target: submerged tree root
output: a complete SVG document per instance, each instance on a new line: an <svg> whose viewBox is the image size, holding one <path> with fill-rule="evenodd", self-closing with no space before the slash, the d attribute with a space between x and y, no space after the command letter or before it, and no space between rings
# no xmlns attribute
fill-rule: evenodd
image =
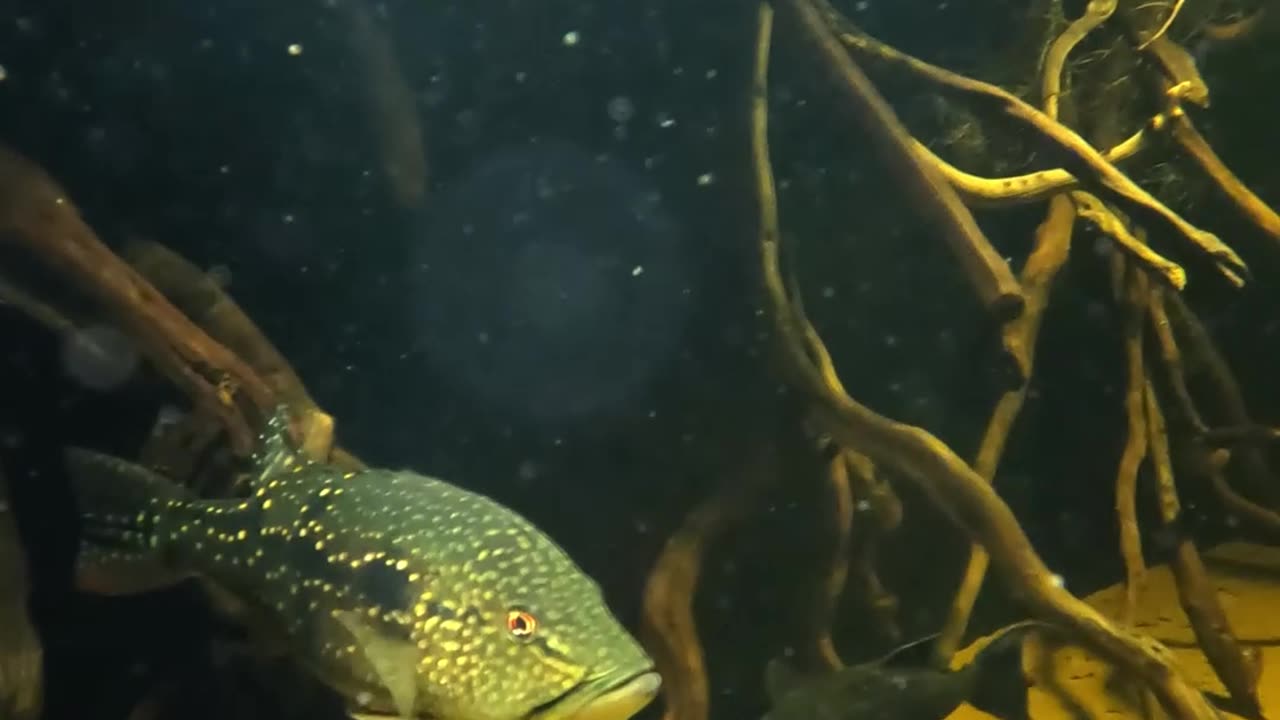
<svg viewBox="0 0 1280 720"><path fill-rule="evenodd" d="M1148 684L1172 717L1182 720L1215 718L1216 713L1200 694L1186 683L1161 645L1115 628L1106 618L1067 592L1039 558L1012 514L988 483L935 437L920 428L897 423L881 416L846 395L833 394L805 349L805 339L783 286L779 265L779 233L775 190L768 152L766 86L770 7L761 5L761 37L752 112L752 156L756 172L760 218L760 253L769 313L775 323L789 366L788 381L812 406L813 418L839 443L867 454L875 463L894 470L916 483L991 555L993 565L1036 615L1076 633L1090 646ZM782 4L803 38L814 47L829 47L832 36L820 9L810 0L788 0ZM853 78L860 87L856 93L849 89L849 96L876 92L849 56L824 54L844 78Z"/></svg>
<svg viewBox="0 0 1280 720"><path fill-rule="evenodd" d="M226 429L231 446L240 454L251 451L255 435L247 418L266 418L274 400L271 391L254 372L225 347L211 339L175 308L139 274L117 259L80 217L65 191L40 168L7 148L0 148L0 239L19 244L106 308L135 341L143 353L199 406L215 414ZM226 387L234 388L232 399L225 396Z"/></svg>
<svg viewBox="0 0 1280 720"><path fill-rule="evenodd" d="M288 405L300 431L303 449L310 457L329 458L333 438L333 418L318 407L289 363L240 308L213 279L194 265L157 243L136 239L124 248L121 256L182 312L217 341L242 358L268 385L278 400Z"/></svg>
<svg viewBox="0 0 1280 720"><path fill-rule="evenodd" d="M1192 225L1129 179L1101 153L1070 129L1003 89L927 63L880 42L862 32L824 0L813 0L811 7L846 47L870 59L906 70L931 82L963 94L1001 114L1020 122L1039 137L1052 152L1052 157L1092 192L1124 209L1145 224L1169 230L1212 258L1225 278L1235 285L1242 285L1248 272L1245 262L1215 235Z"/></svg>
<svg viewBox="0 0 1280 720"><path fill-rule="evenodd" d="M687 514L681 525L668 539L651 569L644 589L640 639L654 658L656 667L663 680L664 720L704 720L708 717L710 701L705 661L698 637L693 605L704 554L709 546L739 523L754 504L760 492L773 480L776 470L770 456L751 459L742 465L744 482L726 485Z"/></svg>
<svg viewBox="0 0 1280 720"><path fill-rule="evenodd" d="M1153 385L1149 380L1144 382L1143 395L1150 453L1156 480L1160 519L1166 531L1177 538L1171 564L1181 604L1188 617L1199 646L1228 691L1238 713L1250 718L1261 718L1261 712L1256 688L1260 672L1256 653L1246 653L1237 641L1193 540L1185 534L1180 525L1181 506L1175 484L1164 417Z"/></svg>
<svg viewBox="0 0 1280 720"><path fill-rule="evenodd" d="M1012 340L1008 344L1016 349L1026 377L1030 378L1033 370L1036 343L1053 281L1068 257L1076 212L1067 196L1060 195L1051 200L1049 211L1037 231L1035 245L1022 271L1022 282L1028 298L1028 309L1024 317L1005 327ZM939 667L948 667L962 641L989 565L989 555L979 543L971 546L968 563L935 649L934 660ZM974 470L989 483L993 481L1009 436L1026 398L1026 385L1005 392L996 403L973 464Z"/></svg>
<svg viewBox="0 0 1280 720"><path fill-rule="evenodd" d="M0 239L15 243L68 279L72 286L94 299L138 344L141 352L194 402L197 416L215 417L235 453L246 456L255 447L257 426L283 401L294 415L294 429L305 452L317 458L339 457L353 466L359 463L347 453L332 453L333 419L318 409L287 362L229 297L193 265L155 244L139 243L133 247L134 268L122 261L108 249L82 219L64 190L40 168L8 148L0 148ZM71 332L73 325L64 314L11 286L0 287L3 297L51 327ZM211 440L213 432L198 433Z"/></svg>

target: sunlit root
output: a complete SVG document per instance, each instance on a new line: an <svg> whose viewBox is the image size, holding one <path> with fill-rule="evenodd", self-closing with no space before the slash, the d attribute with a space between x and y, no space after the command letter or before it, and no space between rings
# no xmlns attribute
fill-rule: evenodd
<svg viewBox="0 0 1280 720"><path fill-rule="evenodd" d="M1123 306L1124 351L1126 371L1126 385L1124 403L1127 428L1126 440L1118 466L1115 484L1115 500L1121 552L1126 572L1124 618L1125 624L1132 624L1145 578L1145 567L1136 512L1136 493L1138 472L1148 452L1148 435L1144 396L1146 372L1143 356L1143 322L1149 293L1145 273L1125 266L1120 256L1112 256L1124 278L1121 282L1124 295L1119 299Z"/></svg>
<svg viewBox="0 0 1280 720"><path fill-rule="evenodd" d="M1035 246L1022 271L1021 279L1028 301L1027 311L1022 318L1006 326L1006 345L1013 348L1027 378L1033 371L1036 343L1054 279L1068 258L1076 211L1065 194L1052 199L1046 217L1037 230ZM989 557L980 544L971 546L968 563L935 649L934 662L941 667L948 667L952 657L960 646L989 565ZM988 482L993 481L1009 436L1025 401L1026 384L1020 387L1006 391L997 401L973 464L974 470Z"/></svg>
<svg viewBox="0 0 1280 720"><path fill-rule="evenodd" d="M942 174L955 189L965 203L975 207L1001 207L1042 201L1059 192L1078 188L1080 183L1075 176L1063 169L1049 169L1021 175L995 178L986 178L960 170L937 155L925 145L916 141L915 146L918 151L939 169ZM1148 132L1145 128L1139 130L1127 139L1104 153L1106 160L1113 163L1120 162L1132 157L1147 146Z"/></svg>
<svg viewBox="0 0 1280 720"><path fill-rule="evenodd" d="M766 90L768 46L772 9L762 4L752 114L752 155L757 183L760 218L760 250L767 309L777 329L779 342L787 360L787 380L811 406L813 419L840 444L865 453L878 465L892 470L918 484L967 533L986 548L997 571L1036 615L1077 634L1091 647L1149 685L1173 719L1213 720L1217 714L1200 693L1187 684L1164 647L1116 628L1106 618L1067 592L1042 562L1012 514L990 485L944 444L922 428L900 424L879 415L845 395L833 394L807 353L803 331L797 325L780 275L776 194L768 152ZM817 45L831 41L830 32L813 0L788 0L781 4L806 42ZM848 57L843 75L853 75L862 86L876 92L864 75Z"/></svg>
<svg viewBox="0 0 1280 720"><path fill-rule="evenodd" d="M1083 14L1069 25L1050 45L1045 54L1042 81L1041 103L1045 114L1052 119L1058 119L1065 64L1070 53L1086 36L1108 20L1116 10L1118 0L1089 0Z"/></svg>
<svg viewBox="0 0 1280 720"><path fill-rule="evenodd" d="M1234 285L1241 285L1248 273L1247 267L1241 258L1215 235L1192 225L1123 174L1097 150L1073 131L1002 88L955 73L905 54L863 33L825 0L811 0L815 10L846 47L874 60L905 69L934 83L962 93L1002 114L1019 121L1038 135L1052 151L1052 158L1081 181L1085 188L1123 209L1148 226L1158 226L1185 239L1214 260L1220 272Z"/></svg>
<svg viewBox="0 0 1280 720"><path fill-rule="evenodd" d="M838 64L829 62L834 71L842 76L840 84L867 138L867 145L879 151L883 162L901 183L914 210L925 218L945 238L983 304L999 322L1004 323L1020 315L1026 305L1021 289L1003 257L992 247L968 208L935 165L916 151L916 142L884 99L867 91L871 86L851 81ZM844 54L837 42L828 34L816 49L829 59Z"/></svg>
<svg viewBox="0 0 1280 720"><path fill-rule="evenodd" d="M1080 217L1095 226L1099 233L1113 241L1118 248L1140 263L1176 290L1184 289L1186 282L1186 272L1181 266L1163 257L1151 249L1148 244L1136 237L1122 220L1097 197L1085 191L1072 191L1070 195Z"/></svg>
<svg viewBox="0 0 1280 720"><path fill-rule="evenodd" d="M1180 148L1194 161L1237 208L1254 224L1273 238L1280 239L1280 214L1265 203L1234 174L1218 156L1199 132L1181 107L1174 106L1167 114L1166 127Z"/></svg>
<svg viewBox="0 0 1280 720"><path fill-rule="evenodd" d="M775 470L770 456L750 459L744 466L743 483L725 487L688 513L680 526L667 541L651 569L644 590L640 638L654 659L657 670L663 679L664 720L707 720L709 712L709 694L705 663L693 613L693 601L705 551L708 546L740 521L754 503L759 492L771 479Z"/></svg>
<svg viewBox="0 0 1280 720"><path fill-rule="evenodd" d="M1256 688L1260 670L1257 658L1246 653L1237 641L1193 540L1185 534L1180 525L1181 507L1174 478L1164 417L1152 383L1146 380L1143 391L1146 422L1149 440L1149 454L1155 474L1160 518L1165 531L1176 538L1176 546L1171 563L1180 602L1188 617L1199 646L1232 698L1237 712L1251 718L1260 718L1261 713Z"/></svg>
<svg viewBox="0 0 1280 720"><path fill-rule="evenodd" d="M103 306L130 335L149 359L194 401L215 414L226 428L231 446L240 455L251 451L254 436L246 417L261 419L274 407L272 392L255 373L229 350L200 331L141 276L113 255L81 218L63 189L40 168L7 148L0 148L0 241L17 243L68 279ZM227 398L226 387L235 389Z"/></svg>
<svg viewBox="0 0 1280 720"><path fill-rule="evenodd" d="M1165 39L1167 32L1179 15L1185 4L1185 0L1172 0L1166 5L1161 5L1157 3L1135 3L1127 4L1125 8L1125 15L1135 27L1135 42L1137 50L1143 50L1155 43ZM1155 23L1143 23L1139 15L1141 9L1151 13L1155 13ZM1150 29L1143 27L1137 27L1141 25L1151 25Z"/></svg>
<svg viewBox="0 0 1280 720"><path fill-rule="evenodd" d="M813 611L807 614L810 620L809 662L815 666L831 670L842 668L843 663L833 641L831 633L832 622L847 580L853 531L854 505L855 501L850 479L850 469L843 453L835 452L828 458L823 472L826 500L823 505L829 507L830 527L833 536L826 565L815 588Z"/></svg>

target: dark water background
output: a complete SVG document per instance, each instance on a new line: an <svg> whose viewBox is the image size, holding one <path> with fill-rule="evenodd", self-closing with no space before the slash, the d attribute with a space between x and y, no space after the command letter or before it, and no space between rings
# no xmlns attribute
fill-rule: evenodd
<svg viewBox="0 0 1280 720"><path fill-rule="evenodd" d="M713 549L697 605L711 672L713 718L758 717L762 663L797 638L816 561L823 542L821 500L794 409L771 373L759 295L746 115L755 5L735 0L490 1L398 0L369 5L390 34L422 115L431 184L423 211L398 210L388 197L354 65L335 12L325 2L41 2L0 1L0 140L37 161L62 183L105 243L117 245L136 232L231 277L231 293L292 362L320 404L338 419L339 441L373 465L407 466L491 494L548 530L604 587L618 614L634 627L644 577L664 540L695 502L760 466L778 479L749 521ZM855 396L893 417L924 424L968 457L975 449L995 394L988 324L943 246L915 223L813 63L780 30L773 72L773 149L786 231L810 309ZM74 528L54 460L61 444L80 443L129 456L170 396L145 373L107 392L87 390L64 373L58 340L8 308L0 307L0 428L37 580L37 613L49 652L48 717L122 718L153 674L187 685L199 706L205 616L187 592L123 601L79 597L66 588ZM1123 436L1121 348L1103 263L1088 232L1081 231L1047 317L1037 379L999 476L999 485L1044 557L1082 595L1120 578L1110 488ZM1190 295L1229 354L1260 418L1280 416L1275 374L1277 249L1212 199L1189 213L1243 252L1259 279L1243 292L1228 292L1194 263ZM1216 95L1206 132L1230 165L1270 204L1280 201L1273 123L1280 101L1259 88L1277 72L1277 56L1247 44L1210 58L1205 71ZM937 510L902 483L907 523L883 548L884 581L902 598L906 634L932 633L963 566L963 542ZM971 49L1008 38L1017 26L929 2L926 13L872 0L859 21L910 51L962 65ZM531 192L502 168L523 162L550 168L591 188L516 230L500 222ZM994 243L1020 262L1042 211L1036 208L980 215ZM846 661L875 656L886 648L851 592L836 632ZM982 598L979 630L1016 616L997 581ZM533 320L494 352L469 343L518 314ZM1197 532L1227 537L1208 499ZM573 291L561 318L549 298L566 285Z"/></svg>

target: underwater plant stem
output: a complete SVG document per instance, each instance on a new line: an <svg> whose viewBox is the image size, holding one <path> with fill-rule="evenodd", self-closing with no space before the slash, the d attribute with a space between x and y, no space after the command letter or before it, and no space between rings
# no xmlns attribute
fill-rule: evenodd
<svg viewBox="0 0 1280 720"><path fill-rule="evenodd" d="M710 706L709 689L704 655L699 640L692 606L706 545L742 518L772 474L766 463L753 461L744 464L746 483L724 484L719 491L689 512L678 529L667 541L648 575L642 599L641 640L654 659L656 668L663 681L660 691L664 702L663 720L707 720ZM767 2L759 4L756 46L757 73L765 72L772 35L773 9Z"/></svg>
<svg viewBox="0 0 1280 720"><path fill-rule="evenodd" d="M1192 398L1186 382L1185 371L1181 353L1165 308L1165 289L1153 286L1148 303L1149 318L1160 352L1162 362L1165 367L1169 385L1183 420L1191 425L1191 429L1201 435L1206 428Z"/></svg>
<svg viewBox="0 0 1280 720"><path fill-rule="evenodd" d="M1137 238L1124 222L1097 196L1082 190L1077 190L1069 193L1080 217L1095 226L1099 233L1113 241L1116 247L1151 271L1155 277L1159 278L1176 290L1182 290L1186 283L1186 272L1182 267L1152 250L1148 244Z"/></svg>
<svg viewBox="0 0 1280 720"><path fill-rule="evenodd" d="M833 484L833 511L837 516L837 541L829 570L817 591L813 630L815 660L819 663L835 668L841 665L833 644L829 653L822 648L830 639L830 622L845 584L851 544L852 516L846 525L840 518L844 512L843 493L848 492L850 515L854 500L868 503L872 523L866 525L852 558L865 595L866 604L877 617L881 629L894 645L900 641L900 629L896 620L897 598L884 587L875 568L875 550L879 535L897 528L902 518L901 502L891 486L876 470L875 464L863 453L841 446L838 455L843 465L843 480L848 483L847 491ZM838 394L846 393L830 355L818 332L806 316L801 295L797 287L792 294L790 306L795 321L803 333L807 351L829 391ZM840 478L829 476L830 481L839 482ZM830 473L840 472L832 466Z"/></svg>
<svg viewBox="0 0 1280 720"><path fill-rule="evenodd" d="M1143 50L1155 42L1164 39L1166 33L1178 16L1185 3L1185 0L1174 0L1173 5L1165 19L1149 38L1145 39L1138 45L1136 49Z"/></svg>
<svg viewBox="0 0 1280 720"><path fill-rule="evenodd" d="M1165 421L1154 386L1149 379L1143 384L1150 452L1155 478L1160 519L1165 530L1177 540L1171 564L1180 602L1189 620L1200 649L1236 704L1246 717L1257 718L1261 716L1256 686L1260 671L1257 659L1244 651L1237 640L1219 600L1216 590L1193 540L1180 525L1181 507L1174 478Z"/></svg>
<svg viewBox="0 0 1280 720"><path fill-rule="evenodd" d="M1196 436L1191 442L1196 443L1201 457L1194 464L1194 473L1206 479L1226 510L1275 535L1280 536L1280 514L1251 501L1238 494L1226 480L1225 467L1231 453L1224 449L1211 449L1214 443L1235 440L1264 440L1262 433L1278 438L1280 434L1270 429L1251 426L1236 428L1208 428L1187 386L1186 373L1181 351L1166 309L1166 290L1153 287L1148 307L1152 326L1159 346L1169 385L1182 420Z"/></svg>
<svg viewBox="0 0 1280 720"><path fill-rule="evenodd" d="M836 670L845 666L832 639L831 625L846 583L849 565L853 523L854 499L850 481L850 469L843 451L830 456L825 469L824 478L834 541L831 545L827 566L815 592L813 612L809 614L811 625L811 660L830 670Z"/></svg>
<svg viewBox="0 0 1280 720"><path fill-rule="evenodd" d="M333 444L333 418L319 408L288 361L228 294L203 271L177 254L155 242L136 239L126 246L121 255L125 260L212 338L221 343L245 361L271 389L277 398L288 406L302 441L300 446L307 455L316 461L328 461Z"/></svg>
<svg viewBox="0 0 1280 720"><path fill-rule="evenodd" d="M1115 500L1121 552L1126 574L1125 588L1124 623L1131 626L1136 616L1138 600L1145 582L1145 567L1136 511L1136 492L1138 471L1148 452L1148 435L1144 396L1146 373L1143 355L1143 322L1149 293L1145 274L1128 265L1120 255L1113 255L1113 262L1121 267L1123 296L1119 299L1123 307L1124 352L1126 371L1126 386L1124 400L1127 430L1126 440L1118 465L1115 484Z"/></svg>
<svg viewBox="0 0 1280 720"><path fill-rule="evenodd" d="M1119 0L1090 0L1081 16L1072 22L1050 45L1044 57L1041 100L1045 115L1056 120L1059 116L1059 107L1062 90L1063 73L1067 57L1074 48L1091 32L1109 19L1116 9Z"/></svg>
<svg viewBox="0 0 1280 720"><path fill-rule="evenodd" d="M1023 268L1021 279L1028 302L1027 311L1021 319L1007 325L1005 331L1027 378L1032 376L1036 343L1054 279L1067 261L1076 213L1066 194L1060 194L1051 199L1046 217L1037 229L1034 247ZM989 565L989 557L981 544L971 545L967 567L934 650L933 660L936 667L949 667L962 642ZM993 411L973 464L974 470L988 482L993 482L1010 433L1025 402L1027 384L1003 393Z"/></svg>
<svg viewBox="0 0 1280 720"><path fill-rule="evenodd" d="M1025 204L1045 200L1058 192L1077 188L1080 184L1077 178L1065 170L1057 168L1013 176L990 178L975 175L956 168L917 140L913 142L916 151L935 165L957 192L965 204L971 207L1001 207ZM1148 131L1143 127L1122 142L1104 153L1104 157L1110 162L1119 162L1134 156L1147 145Z"/></svg>
<svg viewBox="0 0 1280 720"><path fill-rule="evenodd" d="M1265 203L1228 168L1194 124L1183 106L1183 100L1202 106L1208 106L1209 91L1192 55L1188 50L1167 37L1159 37L1145 46L1145 54L1152 58L1161 69L1160 88L1168 98L1169 108L1157 118L1156 127L1166 131L1186 155L1197 164L1230 202L1251 222L1274 240L1280 240L1280 214Z"/></svg>
<svg viewBox="0 0 1280 720"><path fill-rule="evenodd" d="M1095 148L1073 131L1004 89L936 66L904 53L865 34L825 0L809 0L820 12L825 21L844 46L874 60L908 70L935 83L959 92L1027 126L1043 139L1057 161L1094 193L1132 213L1145 223L1162 227L1183 238L1213 259L1222 275L1235 286L1241 286L1249 270L1243 260L1214 234L1194 226L1128 178Z"/></svg>
<svg viewBox="0 0 1280 720"><path fill-rule="evenodd" d="M815 48L839 80L838 84L865 134L867 145L880 153L881 159L902 185L914 210L923 216L944 237L984 307L1002 324L1016 318L1024 311L1025 301L1022 290L1004 258L996 251L954 189L933 164L922 157L914 148L914 140L894 111L864 75L848 71L853 62L825 26L806 31L807 44Z"/></svg>
<svg viewBox="0 0 1280 720"><path fill-rule="evenodd" d="M75 331L77 327L63 312L38 298L29 291L0 274L0 305L10 305L25 314L56 334L67 334Z"/></svg>
<svg viewBox="0 0 1280 720"><path fill-rule="evenodd" d="M1202 695L1186 682L1167 649L1117 628L1106 617L1065 590L1058 579L1043 563L1011 511L991 486L940 440L922 428L899 423L878 414L845 394L832 393L806 351L803 331L796 325L780 272L777 197L768 150L766 101L762 86L753 95L751 118L751 153L757 184L760 263L768 313L773 321L790 386L810 403L813 420L842 445L861 451L879 465L893 469L919 486L931 499L990 554L992 564L1035 615L1078 634L1088 646L1148 683L1169 715L1176 720L1215 720L1217 713ZM810 34L819 35L827 29L811 0L788 0L782 4Z"/></svg>
<svg viewBox="0 0 1280 720"><path fill-rule="evenodd" d="M1180 294L1167 292L1165 307L1174 333L1180 340L1180 346L1214 389L1205 396L1212 404L1217 416L1212 418L1213 422L1242 426L1253 425L1246 401L1240 386L1224 356L1220 352L1208 331ZM1280 496L1275 485L1275 477L1264 452L1258 447L1245 446L1234 449L1233 456L1239 458L1252 492L1265 499L1268 505L1275 505Z"/></svg>
<svg viewBox="0 0 1280 720"><path fill-rule="evenodd" d="M738 481L723 484L719 490L688 513L677 530L669 537L650 571L643 593L641 627L641 640L654 658L657 670L663 679L661 692L664 700L663 720L708 720L710 701L705 659L699 642L693 604L705 549L740 521L757 501L762 490L776 478L777 470L769 443L759 443L757 455L743 459L742 472L734 474Z"/></svg>
<svg viewBox="0 0 1280 720"><path fill-rule="evenodd" d="M1034 247L1024 266L1021 279L1028 298L1028 310L1022 323L1008 325L1006 331L1017 336L1012 345L1021 351L1017 356L1029 383L1032 376L1035 344L1053 280L1068 258L1072 233L1079 210L1067 193L1058 193L1051 198L1045 219L1037 229ZM964 575L951 604L946 621L934 648L933 659L935 667L949 668L962 642L988 570L990 558L980 544L972 543ZM1057 119L1063 67L1070 51L1090 32L1109 17L1115 8L1115 0L1096 0L1088 5L1085 15L1072 23L1051 45L1044 60L1043 100L1048 116ZM1026 384L1003 393L996 404L974 462L974 470L992 484L1008 437L1025 401Z"/></svg>
<svg viewBox="0 0 1280 720"><path fill-rule="evenodd" d="M1167 122L1166 126L1176 143L1202 170L1247 219L1272 238L1280 241L1280 215L1263 201L1226 166L1181 107L1176 106L1166 114Z"/></svg>
<svg viewBox="0 0 1280 720"><path fill-rule="evenodd" d="M237 454L246 455L252 450L255 435L243 414L246 410L259 419L267 416L274 404L271 390L245 363L194 325L141 276L112 253L81 218L65 191L39 167L6 147L0 151L0 236L16 241L112 311L116 320L133 336L143 353L193 399L215 413L227 430L231 447ZM234 388L234 392L224 393L220 386Z"/></svg>

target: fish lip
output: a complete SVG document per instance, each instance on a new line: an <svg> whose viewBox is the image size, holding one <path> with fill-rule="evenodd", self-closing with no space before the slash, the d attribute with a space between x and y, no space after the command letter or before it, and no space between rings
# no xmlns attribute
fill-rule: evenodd
<svg viewBox="0 0 1280 720"><path fill-rule="evenodd" d="M598 673L528 715L526 720L625 720L650 703L660 689L661 679L650 664L627 672L611 670Z"/></svg>

